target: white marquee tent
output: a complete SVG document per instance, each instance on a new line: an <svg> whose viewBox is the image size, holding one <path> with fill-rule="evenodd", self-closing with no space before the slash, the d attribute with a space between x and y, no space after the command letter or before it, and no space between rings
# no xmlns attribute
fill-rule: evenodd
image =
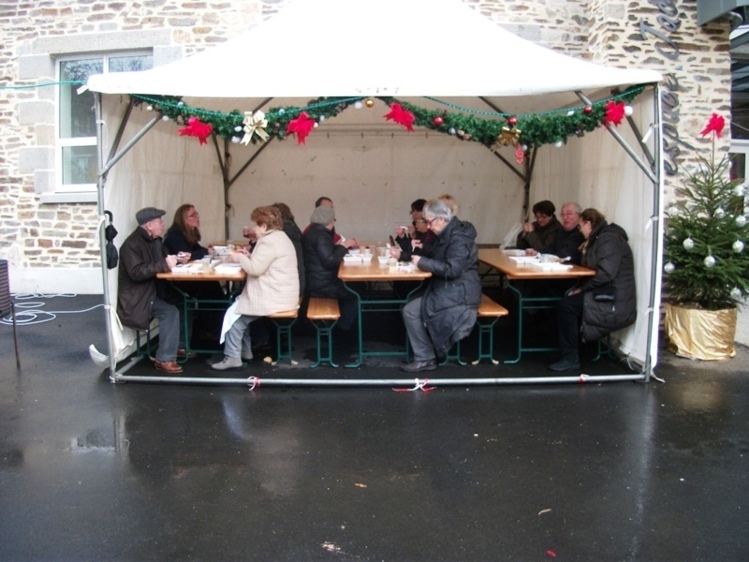
<svg viewBox="0 0 749 562"><path fill-rule="evenodd" d="M579 201L583 207L596 207L627 230L635 255L638 284L638 321L615 336L620 351L642 367L640 374L621 377L648 380L656 361L657 313L660 298L661 180L658 73L647 70L608 68L566 56L513 36L458 0L294 0L279 13L242 36L173 63L145 71L91 76L86 87L95 94L100 118L100 152L99 208L113 212L121 241L135 227L134 214L141 207L155 205L172 212L185 200L200 208L204 240L237 238L245 217L254 206L280 200L290 203L302 225L318 194L334 195L340 231L357 231L358 237L376 241L401 220L410 200L451 192L459 198L462 218L473 221L479 231L479 242L496 243L522 215L526 200ZM132 109L128 95L180 96L186 106L218 112L268 110L273 107L301 106L320 96L360 98L395 97L425 106L490 115L497 111L518 116L579 108L605 99L634 84L646 87L632 103L634 114L618 128L609 127L568 139L560 149L548 144L537 150L531 177L527 167L515 166L512 149L498 157L482 145L431 131L408 133L382 118L388 107L378 101L373 110L346 109L340 116L320 123L302 147L292 139L261 146L224 143L201 145L195 138L178 136L179 125L141 107ZM117 370L117 363L133 350L134 332L120 327L116 318L116 271L103 267L105 298L110 306L108 358L92 349L92 355L108 363L114 380L129 380ZM235 173L229 190L226 179Z"/></svg>

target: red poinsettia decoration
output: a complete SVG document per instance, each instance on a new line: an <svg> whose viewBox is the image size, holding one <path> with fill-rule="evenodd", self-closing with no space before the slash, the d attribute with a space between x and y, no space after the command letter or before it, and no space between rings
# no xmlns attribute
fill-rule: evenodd
<svg viewBox="0 0 749 562"><path fill-rule="evenodd" d="M625 108L626 106L624 102L609 101L606 106L606 114L604 120L604 124L607 125L611 124L620 125L625 115Z"/></svg>
<svg viewBox="0 0 749 562"><path fill-rule="evenodd" d="M384 116L388 120L392 120L406 128L409 132L413 132L413 124L415 120L414 114L409 111L404 109L399 103L395 102L390 105L390 112Z"/></svg>
<svg viewBox="0 0 749 562"><path fill-rule="evenodd" d="M306 112L301 112L298 118L291 120L286 129L286 134L295 133L297 138L298 144L305 144L306 138L314 127L315 125L315 120L310 118Z"/></svg>
<svg viewBox="0 0 749 562"><path fill-rule="evenodd" d="M201 144L207 144L207 137L210 136L213 131L213 125L201 122L197 117L190 117L188 120L188 125L178 130L181 137L182 136L193 136L198 138Z"/></svg>
<svg viewBox="0 0 749 562"><path fill-rule="evenodd" d="M703 137L714 131L718 138L721 138L721 134L723 129L725 125L725 119L721 116L716 113L713 113L707 124L701 133Z"/></svg>

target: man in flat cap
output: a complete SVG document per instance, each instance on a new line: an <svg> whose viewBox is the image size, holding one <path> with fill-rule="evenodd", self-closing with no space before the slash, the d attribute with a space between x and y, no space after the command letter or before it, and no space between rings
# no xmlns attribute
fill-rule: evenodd
<svg viewBox="0 0 749 562"><path fill-rule="evenodd" d="M136 212L136 220L139 226L129 235L120 249L120 261L118 277L118 292L117 313L123 325L136 329L143 330L147 329L152 318L157 318L159 325L159 345L156 352L154 365L157 370L170 374L181 373L183 369L176 361L180 340L180 313L178 308L164 299L164 295L160 294L156 276L159 272L169 272L177 263L177 256L167 254L162 245L162 235L164 231L163 216L166 211L152 207L147 207Z"/></svg>

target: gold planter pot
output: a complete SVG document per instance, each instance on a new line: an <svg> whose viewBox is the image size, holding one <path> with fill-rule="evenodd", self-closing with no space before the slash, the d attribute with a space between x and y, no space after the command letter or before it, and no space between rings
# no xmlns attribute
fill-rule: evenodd
<svg viewBox="0 0 749 562"><path fill-rule="evenodd" d="M734 343L737 319L737 308L713 311L692 307L667 303L665 307L665 322L664 326L669 348L677 355L691 359L712 360L723 360L732 358L735 354Z"/></svg>

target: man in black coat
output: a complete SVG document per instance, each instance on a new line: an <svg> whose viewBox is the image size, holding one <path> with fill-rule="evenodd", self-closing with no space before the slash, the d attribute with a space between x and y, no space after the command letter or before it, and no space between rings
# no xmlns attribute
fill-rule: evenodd
<svg viewBox="0 0 749 562"><path fill-rule="evenodd" d="M139 226L129 235L120 249L120 261L118 275L118 292L117 313L123 325L140 330L147 329L152 318L157 318L159 325L159 344L156 354L154 365L157 370L170 374L181 373L183 369L176 362L180 336L180 316L178 308L158 296L157 273L168 272L177 264L177 256L166 254L161 237L164 231L163 217L165 211L150 206L137 212L136 217Z"/></svg>
<svg viewBox="0 0 749 562"><path fill-rule="evenodd" d="M403 309L403 316L414 356L413 362L400 368L407 372L417 372L436 369L438 357L445 357L454 344L468 335L476 324L478 306L481 300L481 285L478 273L478 249L476 243L476 231L472 224L458 220L444 201L437 199L427 203L423 210L423 215L430 229L437 235L427 255L415 255L410 259L419 269L433 273L422 295L409 302Z"/></svg>

